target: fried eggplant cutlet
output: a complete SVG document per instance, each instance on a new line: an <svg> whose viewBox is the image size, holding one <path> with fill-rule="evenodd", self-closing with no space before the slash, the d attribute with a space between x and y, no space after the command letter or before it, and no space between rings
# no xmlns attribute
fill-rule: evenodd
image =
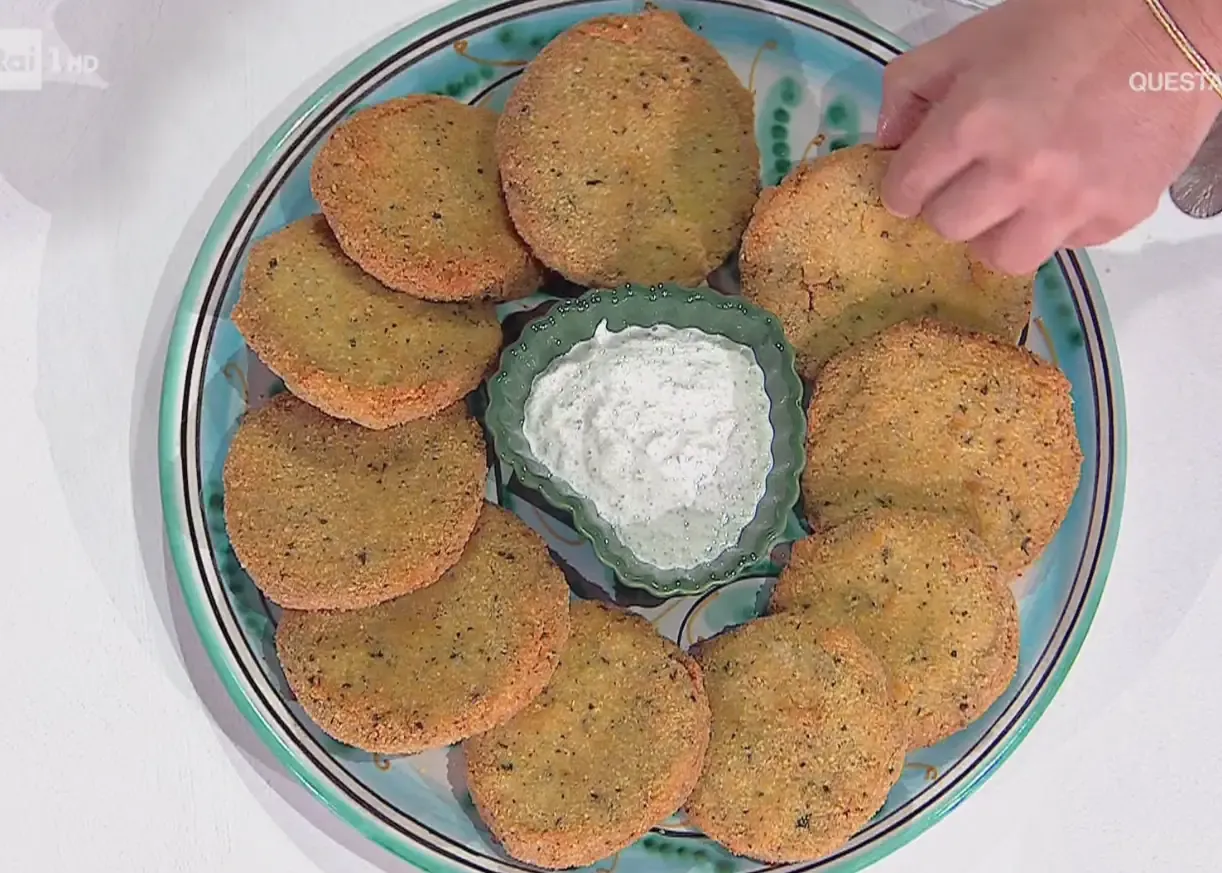
<svg viewBox="0 0 1222 873"><path fill-rule="evenodd" d="M965 244L946 242L924 220L895 218L882 204L880 189L892 152L860 144L802 164L777 187L763 192L743 239L740 261L742 294L778 315L795 350L801 375L812 380L826 361L856 342L901 321L924 317L936 318L1016 343L1031 315L1034 281L1032 276L1013 277L994 272L970 255Z"/></svg>
<svg viewBox="0 0 1222 873"><path fill-rule="evenodd" d="M542 271L514 230L501 193L494 150L495 112L436 95L409 95L359 110L337 127L324 144L312 168L311 189L345 254L388 287L426 300L449 301L482 299L509 300L529 295L540 287Z"/></svg>
<svg viewBox="0 0 1222 873"><path fill-rule="evenodd" d="M798 613L765 617L731 629L700 643L693 653L704 672L712 713L712 735L703 773L685 808L690 822L731 852L764 862L787 863L818 859L842 845L880 809L901 774L907 741L902 714L891 693L882 663L853 633L843 630L824 630Z"/></svg>
<svg viewBox="0 0 1222 873"><path fill-rule="evenodd" d="M708 740L709 706L698 667L670 641L662 637L643 618L587 600L573 605L570 635L556 671L543 693L509 722L464 743L469 787L480 816L511 857L552 870L591 864L625 848L675 812L688 795L699 774Z"/></svg>
<svg viewBox="0 0 1222 873"><path fill-rule="evenodd" d="M802 612L821 627L849 627L883 661L899 703L906 709L912 747L930 746L966 727L1000 697L1017 671L1019 644L1018 612L1015 598L983 544L949 517L895 510L872 510L840 526L799 541L770 598L772 612Z"/></svg>
<svg viewBox="0 0 1222 873"><path fill-rule="evenodd" d="M1064 520L1081 478L1082 454L1077 437L1069 382L1060 370L1026 350L997 339L933 321L903 322L853 347L832 360L819 375L808 414L807 461L803 474L803 495L807 516L816 529L836 525L869 508L892 507L951 514L978 535L1009 579L1024 569L1042 553Z"/></svg>
<svg viewBox="0 0 1222 873"><path fill-rule="evenodd" d="M251 252L232 320L258 358L284 381L291 392L327 413L372 428L385 428L432 415L473 391L496 360L503 338L493 303L449 304L426 302L388 289L344 255L322 216L315 215L294 223L258 242Z"/></svg>
<svg viewBox="0 0 1222 873"><path fill-rule="evenodd" d="M430 417L385 430L370 430L326 415L286 392L244 417L234 437L224 467L225 520L233 551L260 591L282 607L292 609L355 609L373 605L436 582L458 559L482 509L487 470L485 447L480 428L461 403Z"/></svg>
<svg viewBox="0 0 1222 873"><path fill-rule="evenodd" d="M487 503L462 557L433 585L370 608L343 612L285 612L277 631L277 651L292 690L311 718L333 738L365 751L387 754L411 754L449 745L504 723L539 694L553 673L569 630L569 591L561 571L551 562L545 541L508 511Z"/></svg>
<svg viewBox="0 0 1222 873"><path fill-rule="evenodd" d="M558 36L530 62L510 97L497 128L496 149L508 208L518 230L543 263L580 285L613 287L626 282L698 284L736 249L759 191L759 154L754 134L753 98L718 52L671 11L647 10L640 14L607 16L585 21Z"/></svg>

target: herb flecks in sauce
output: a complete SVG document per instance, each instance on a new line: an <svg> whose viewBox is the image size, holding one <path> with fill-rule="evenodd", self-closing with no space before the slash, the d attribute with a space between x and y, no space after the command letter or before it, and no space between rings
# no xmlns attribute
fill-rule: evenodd
<svg viewBox="0 0 1222 873"><path fill-rule="evenodd" d="M639 560L661 569L691 568L711 560L735 544L763 496L770 463L771 426L763 373L749 348L693 328L631 326L612 334L603 322L592 338L577 344L536 378L526 403L523 430L533 455L556 477L590 502Z"/></svg>

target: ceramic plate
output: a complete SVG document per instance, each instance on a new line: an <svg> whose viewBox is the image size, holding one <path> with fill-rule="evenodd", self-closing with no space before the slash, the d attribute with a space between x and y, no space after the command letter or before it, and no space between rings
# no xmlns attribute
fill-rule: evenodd
<svg viewBox="0 0 1222 873"><path fill-rule="evenodd" d="M227 540L223 518L222 464L240 415L281 387L250 353L229 319L250 241L316 210L308 185L309 164L327 130L357 107L413 92L437 92L499 108L525 62L559 32L583 18L635 8L623 2L520 0L489 4L468 0L431 15L370 49L326 84L265 145L232 192L207 237L183 295L167 360L161 419L160 464L167 529L185 598L209 654L235 700L279 758L334 811L369 837L421 868L432 871L528 869L501 853L474 814L453 750L391 760L354 751L323 736L296 705L276 662L272 637L278 614L243 573ZM1097 281L1084 255L1067 251L1041 269L1027 345L1063 368L1072 382L1079 436L1085 455L1082 483L1064 527L1040 563L1018 585L1023 629L1019 674L1006 695L971 728L935 747L915 752L885 808L852 842L828 858L788 870L856 871L900 846L947 813L989 775L1031 728L1055 693L1082 642L1102 592L1119 521L1124 459L1124 413L1116 353ZM674 5L692 26L714 43L755 93L764 182L772 185L801 158L857 142L872 131L880 97L882 66L904 48L895 37L855 15L815 0L699 0ZM764 561L756 574L698 598L659 601L616 583L565 518L492 459L487 496L514 511L547 539L576 596L609 600L635 608L684 645L754 616L774 565ZM672 821L598 867L662 873L709 869L722 873L759 869ZM501 308L510 338L549 298L539 296ZM732 268L713 277L715 286L734 285ZM570 297L577 289L553 284L548 291Z"/></svg>

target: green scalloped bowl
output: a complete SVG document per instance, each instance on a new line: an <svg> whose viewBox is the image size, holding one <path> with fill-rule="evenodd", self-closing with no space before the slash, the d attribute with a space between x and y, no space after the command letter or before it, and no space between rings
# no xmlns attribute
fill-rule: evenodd
<svg viewBox="0 0 1222 873"><path fill-rule="evenodd" d="M802 405L803 388L795 368L794 354L776 317L743 299L726 296L709 289L688 289L673 285L646 287L628 285L618 289L589 291L577 299L556 304L546 315L528 324L519 339L503 351L498 372L489 382L489 403L486 422L498 455L511 466L518 478L555 506L571 513L575 529L587 538L599 559L624 583L662 597L697 594L735 580L768 555L784 536L787 520L798 500L800 475L804 464L805 418ZM631 325L645 327L663 324L679 328L693 328L725 337L752 350L764 376L764 388L770 402L772 464L765 481L765 493L737 542L710 561L692 568L663 570L641 561L620 541L611 525L601 518L592 503L570 489L533 456L522 430L525 405L535 378L578 343L590 339L604 320L612 333Z"/></svg>

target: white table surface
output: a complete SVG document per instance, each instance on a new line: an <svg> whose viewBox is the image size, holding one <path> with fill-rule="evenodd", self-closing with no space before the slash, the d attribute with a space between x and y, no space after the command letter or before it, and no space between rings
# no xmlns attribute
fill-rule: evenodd
<svg viewBox="0 0 1222 873"><path fill-rule="evenodd" d="M169 326L186 270L213 214L238 173L273 127L341 62L437 2L292 0L64 0L54 12L45 0L4 0L0 27L42 27L48 45L99 58L97 76L28 93L0 93L0 371L4 377L0 430L0 506L5 563L0 632L0 872L360 873L409 869L336 820L274 763L226 696L188 620L164 547L155 467L157 398ZM1222 805L1222 680L1222 571L1222 464L1218 440L1222 427L1222 219L1195 223L1166 204L1156 218L1094 256L1118 338L1129 410L1130 460L1123 532L1105 598L1076 666L1043 720L997 774L950 817L873 869L881 873L1123 873L1217 871L1222 845L1216 810ZM945 26L938 0L861 0L914 40Z"/></svg>

